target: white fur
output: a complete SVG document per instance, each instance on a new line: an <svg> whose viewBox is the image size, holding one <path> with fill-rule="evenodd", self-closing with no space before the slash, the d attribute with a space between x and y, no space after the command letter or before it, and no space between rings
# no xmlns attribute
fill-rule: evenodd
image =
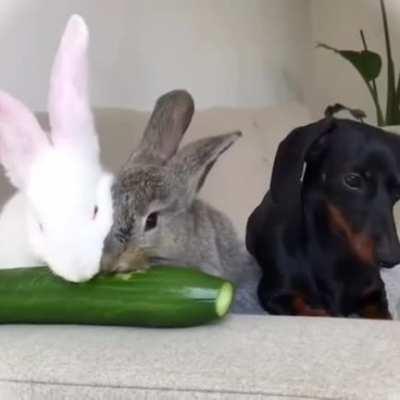
<svg viewBox="0 0 400 400"><path fill-rule="evenodd" d="M41 129L34 116L22 103L5 93L0 93L0 159L11 182L19 191L4 207L0 216L0 268L35 266L47 264L53 272L67 280L75 282L88 280L99 271L104 239L112 224L111 175L103 171L99 159L99 145L88 98L87 63L88 31L82 17L72 16L68 22L54 62L50 81L49 100L49 117L51 128L50 137Z"/></svg>
<svg viewBox="0 0 400 400"><path fill-rule="evenodd" d="M34 253L32 248L29 243L26 221L27 211L25 195L21 193L16 193L4 206L0 218L0 268L4 269L9 268L35 266L39 266L43 263Z"/></svg>

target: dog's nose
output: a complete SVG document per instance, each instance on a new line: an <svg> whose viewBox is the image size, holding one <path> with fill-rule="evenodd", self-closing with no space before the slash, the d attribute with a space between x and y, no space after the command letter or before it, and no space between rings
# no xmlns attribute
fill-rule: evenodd
<svg viewBox="0 0 400 400"><path fill-rule="evenodd" d="M380 245L377 249L376 256L377 261L380 268L392 268L400 263L400 244L398 241L396 235L392 240L380 243Z"/></svg>
<svg viewBox="0 0 400 400"><path fill-rule="evenodd" d="M379 261L378 263L378 267L380 268L384 268L389 269L394 267L397 263L393 262L392 260L392 262L384 261Z"/></svg>
<svg viewBox="0 0 400 400"><path fill-rule="evenodd" d="M378 261L378 267L381 268L389 269L394 267L399 264L400 264L400 259L382 259Z"/></svg>

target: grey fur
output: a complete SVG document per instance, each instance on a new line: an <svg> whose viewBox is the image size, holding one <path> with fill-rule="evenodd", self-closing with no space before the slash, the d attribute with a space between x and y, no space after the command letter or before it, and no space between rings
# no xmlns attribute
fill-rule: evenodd
<svg viewBox="0 0 400 400"><path fill-rule="evenodd" d="M194 110L193 101L189 93L182 91L174 91L162 96L157 102L138 149L134 152L115 180L113 189L114 223L104 243L102 270L110 271L116 265L116 261L125 251L140 248L146 251L154 262L175 263L200 267L204 271L233 281L238 287L234 311L258 313L263 312L257 301L256 291L259 278L259 270L254 261L238 238L231 221L222 213L196 197L208 173L221 154L225 151L241 136L240 131L198 140L177 151L180 142L191 120ZM156 212L158 216L155 228L145 229L147 217Z"/></svg>
<svg viewBox="0 0 400 400"><path fill-rule="evenodd" d="M183 90L174 90L163 95L157 101L152 114L143 134L142 140L138 147L128 160L127 167L133 163L143 161L164 162L176 153L181 140L189 125L194 112L194 103L190 94Z"/></svg>

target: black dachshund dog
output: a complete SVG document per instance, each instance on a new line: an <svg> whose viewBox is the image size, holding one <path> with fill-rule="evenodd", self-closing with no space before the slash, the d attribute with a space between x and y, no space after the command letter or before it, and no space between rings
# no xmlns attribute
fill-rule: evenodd
<svg viewBox="0 0 400 400"><path fill-rule="evenodd" d="M259 301L268 313L281 315L344 316L358 315L362 317L390 319L385 288L379 273L379 268L391 268L400 262L400 246L396 231L393 214L394 203L400 198L400 137L364 123L329 117L317 122L294 130L281 142L275 158L269 191L250 217L247 226L246 244L249 251L257 260L263 272L258 288Z"/></svg>

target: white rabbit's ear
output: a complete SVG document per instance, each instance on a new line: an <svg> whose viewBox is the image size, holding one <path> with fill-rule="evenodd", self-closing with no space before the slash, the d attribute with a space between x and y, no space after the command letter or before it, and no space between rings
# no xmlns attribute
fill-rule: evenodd
<svg viewBox="0 0 400 400"><path fill-rule="evenodd" d="M94 126L92 113L90 108L88 88L88 56L87 56L89 37L88 29L83 18L74 14L69 20L65 29L54 61L50 81L50 86L48 104L49 118L52 134L52 140L56 146L71 146L82 150L86 153L97 156L99 151L98 139Z"/></svg>
<svg viewBox="0 0 400 400"><path fill-rule="evenodd" d="M157 101L138 148L132 155L128 161L128 165L131 162L137 163L140 159L140 162L158 162L164 163L172 157L176 153L183 136L189 125L194 112L194 102L192 97L186 90L174 90L163 95Z"/></svg>
<svg viewBox="0 0 400 400"><path fill-rule="evenodd" d="M45 147L50 146L46 135L39 125L34 115L26 106L16 99L4 92L0 92L0 161L4 167L7 175L14 186L21 189L25 186L25 183L28 178L29 170L34 160Z"/></svg>
<svg viewBox="0 0 400 400"><path fill-rule="evenodd" d="M189 200L192 200L202 187L208 174L220 155L226 151L242 134L238 131L234 132L198 140L187 145L180 150L170 161L173 172L182 178L187 187Z"/></svg>

